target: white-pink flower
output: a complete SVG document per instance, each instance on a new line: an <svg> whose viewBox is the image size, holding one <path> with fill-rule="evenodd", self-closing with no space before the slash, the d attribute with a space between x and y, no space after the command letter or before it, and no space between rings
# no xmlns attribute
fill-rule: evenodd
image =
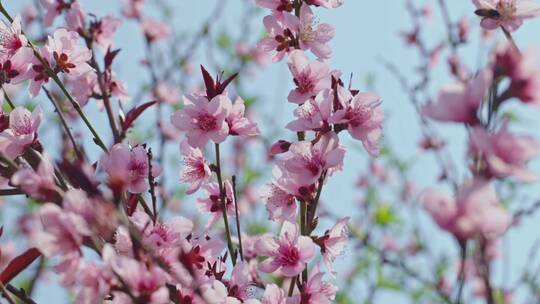
<svg viewBox="0 0 540 304"><path fill-rule="evenodd" d="M108 182L111 187L118 191L123 191L125 189L132 193L141 193L149 189L148 178L149 168L147 152L144 147L138 146L131 148L124 144L116 144L111 149L108 155L104 155L101 160L101 165L108 174L109 176ZM152 172L156 177L158 172Z"/></svg>
<svg viewBox="0 0 540 304"><path fill-rule="evenodd" d="M103 259L128 286L135 297L140 297L146 299L145 303L154 304L164 304L169 303L169 293L166 285L168 276L161 268L153 266L148 266L134 259L116 254L110 245L106 245L103 250ZM115 296L115 304L117 296L121 298L118 303L132 303L131 299L124 293L117 293Z"/></svg>
<svg viewBox="0 0 540 304"><path fill-rule="evenodd" d="M346 150L344 146L339 145L339 137L333 132L329 132L325 134L314 144L309 141L302 141L293 143L290 147L281 165L282 169L287 171L302 183L307 184L311 184L316 182L324 171L327 170L330 176L335 170L340 170L343 164L343 160Z"/></svg>
<svg viewBox="0 0 540 304"><path fill-rule="evenodd" d="M157 20L148 19L143 21L141 25L141 29L145 35L148 41L153 43L167 38L171 34L171 30L169 26L165 23L161 21Z"/></svg>
<svg viewBox="0 0 540 304"><path fill-rule="evenodd" d="M461 241L480 235L490 239L495 239L505 232L512 222L512 215L500 205L496 192L490 182L479 177L460 186L454 199L445 194L431 189L428 190L422 195L421 200L424 207L432 216L440 227L455 235Z"/></svg>
<svg viewBox="0 0 540 304"><path fill-rule="evenodd" d="M375 156L379 153L378 141L382 135L384 113L380 106L381 102L380 97L373 93L366 93L360 92L353 96L348 90L338 86L338 93L342 108L336 111L330 120L334 124L344 124L352 137L358 140L362 141L363 146L370 155Z"/></svg>
<svg viewBox="0 0 540 304"><path fill-rule="evenodd" d="M73 77L79 76L93 70L88 63L92 56L91 52L87 47L80 44L80 37L78 33L73 31L69 31L65 29L61 28L54 31L53 36L48 37L47 47L52 55L53 62L51 62L51 65L56 72L62 72L68 74Z"/></svg>
<svg viewBox="0 0 540 304"><path fill-rule="evenodd" d="M291 102L299 104L303 103L316 95L324 89L328 89L331 85L330 68L326 63L319 61L315 61L309 62L309 60L304 52L300 50L295 50L290 53L289 58L288 65L293 77L293 79L297 87L289 93L288 100Z"/></svg>
<svg viewBox="0 0 540 304"><path fill-rule="evenodd" d="M302 291L300 295L295 295L290 301L291 304L329 304L334 303L335 297L337 291L337 287L330 283L322 281L324 273L320 271L317 264L310 272L308 280L304 286Z"/></svg>
<svg viewBox="0 0 540 304"><path fill-rule="evenodd" d="M294 277L303 271L308 263L313 259L315 246L310 237L300 235L297 224L289 222L284 222L279 237L274 237L267 235L262 236L256 243L256 250L260 255L269 257L260 264L260 270L264 272L271 273L279 270L285 277Z"/></svg>
<svg viewBox="0 0 540 304"><path fill-rule="evenodd" d="M332 276L336 274L332 266L332 264L337 257L342 254L348 241L348 229L347 225L350 218L346 217L337 222L334 226L325 232L324 235L316 240L315 243L320 246L321 251L326 267Z"/></svg>
<svg viewBox="0 0 540 304"><path fill-rule="evenodd" d="M83 238L92 234L87 224L82 217L76 214L62 210L59 206L52 203L47 203L40 208L38 215L43 225L33 233L32 239L36 247L45 255L49 257L60 255L66 255L80 252L80 247L83 242Z"/></svg>
<svg viewBox="0 0 540 304"><path fill-rule="evenodd" d="M197 200L196 204L199 211L211 214L211 218L207 224L206 228L212 227L223 215L223 202L221 201L220 188L218 183L209 183L203 186L203 188L206 192L204 197ZM229 217L235 216L235 204L232 185L228 180L224 182L225 198L225 204L227 213Z"/></svg>
<svg viewBox="0 0 540 304"><path fill-rule="evenodd" d="M274 284L267 284L263 296L261 300L261 304L285 304L287 300L287 297L285 291Z"/></svg>
<svg viewBox="0 0 540 304"><path fill-rule="evenodd" d="M18 14L13 20L12 24L7 24L0 20L0 60L4 60L8 59L14 55L19 50L27 45L28 41L22 33L21 22L21 18Z"/></svg>
<svg viewBox="0 0 540 304"><path fill-rule="evenodd" d="M190 184L186 194L191 194L195 192L200 188L202 184L209 180L211 175L211 170L204 157L202 151L198 148L194 148L189 145L185 140L181 144L181 152L183 160L184 168L180 178L180 181Z"/></svg>
<svg viewBox="0 0 540 304"><path fill-rule="evenodd" d="M192 232L193 226L193 222L185 217L177 216L163 222L153 222L151 218L145 212L137 211L130 217L130 220L134 225L142 234L142 240L150 249L159 253L159 250L167 248L174 248L180 246L183 239L184 239Z"/></svg>
<svg viewBox="0 0 540 304"><path fill-rule="evenodd" d="M45 15L44 17L43 24L46 28L52 25L55 18L62 13L63 9L64 10L70 9L72 3L71 2L67 2L63 0L40 0L40 2L43 7L45 11Z"/></svg>
<svg viewBox="0 0 540 304"><path fill-rule="evenodd" d="M317 94L315 98L310 99L295 109L294 114L296 119L287 124L287 128L293 131L299 132L304 131L320 131L325 132L331 130L330 120L332 113L334 98L333 90L325 89Z"/></svg>
<svg viewBox="0 0 540 304"><path fill-rule="evenodd" d="M36 142L38 136L37 131L40 125L42 117L42 111L40 107L35 108L32 113L24 107L17 107L9 114L9 128L0 133L0 150L7 156L13 159L22 154L26 148Z"/></svg>
<svg viewBox="0 0 540 304"><path fill-rule="evenodd" d="M244 101L241 97L237 97L234 103L230 107L226 119L229 129L229 135L234 136L245 136L249 137L259 135L259 130L256 123L251 122L245 115L245 106ZM228 103L224 103L228 106L231 105Z"/></svg>
<svg viewBox="0 0 540 304"><path fill-rule="evenodd" d="M19 187L27 194L35 198L47 200L55 193L56 189L54 171L54 167L47 155L43 155L37 171L31 168L22 168L13 175L10 182L15 186Z"/></svg>
<svg viewBox="0 0 540 304"><path fill-rule="evenodd" d="M191 146L200 148L204 147L210 139L215 143L220 143L224 141L229 133L229 128L226 119L228 115L228 111L231 107L231 101L226 95L218 95L209 101L203 96L188 95L184 99L184 108L173 113L171 117L172 124L180 130L187 132L187 136L188 142Z"/></svg>
<svg viewBox="0 0 540 304"><path fill-rule="evenodd" d="M262 197L266 202L266 210L268 211L269 219L280 222L289 221L294 221L297 215L297 205L296 200L294 195L288 193L273 183L268 184L262 190Z"/></svg>
<svg viewBox="0 0 540 304"><path fill-rule="evenodd" d="M534 18L540 15L540 4L532 0L472 0L477 9L476 14L482 17L481 26L486 29L491 30L495 29L500 26L506 30L512 32L518 29L523 24L524 20Z"/></svg>
<svg viewBox="0 0 540 304"><path fill-rule="evenodd" d="M299 21L297 17L289 13L285 13L279 18L273 15L264 16L263 22L267 32L268 32L268 36L259 41L256 47L265 52L276 52L272 59L274 62L279 61L292 49L294 49L296 30L299 26Z"/></svg>
<svg viewBox="0 0 540 304"><path fill-rule="evenodd" d="M528 182L536 180L537 176L534 172L527 168L527 163L537 155L540 147L535 138L531 136L519 135L512 134L508 129L508 121L505 121L495 134L490 134L484 129L480 127L475 128L471 135L469 147L471 156L476 158L480 155L480 161L485 161L487 166L487 174L498 178L502 178L512 176L521 181Z"/></svg>
<svg viewBox="0 0 540 304"><path fill-rule="evenodd" d="M443 122L457 122L471 124L476 124L478 121L477 112L490 85L491 85L492 73L487 69L482 71L472 80L469 83L457 82L444 86L439 92L438 98L436 103L430 103L422 107L422 114L432 119Z"/></svg>
<svg viewBox="0 0 540 304"><path fill-rule="evenodd" d="M108 15L90 24L90 28L94 39L97 45L103 50L107 50L107 48L111 47L113 43L113 37L115 33L122 23L121 19L112 15Z"/></svg>
<svg viewBox="0 0 540 304"><path fill-rule="evenodd" d="M11 56L0 56L0 85L11 84L17 84L29 78L27 76L30 67L30 63L33 57L32 50L26 47L21 48L19 50Z"/></svg>
<svg viewBox="0 0 540 304"><path fill-rule="evenodd" d="M297 31L299 44L300 48L304 50L310 50L319 58L325 60L330 58L331 50L327 43L335 36L335 28L327 23L316 24L315 17L309 6L303 4L300 11L300 18Z"/></svg>

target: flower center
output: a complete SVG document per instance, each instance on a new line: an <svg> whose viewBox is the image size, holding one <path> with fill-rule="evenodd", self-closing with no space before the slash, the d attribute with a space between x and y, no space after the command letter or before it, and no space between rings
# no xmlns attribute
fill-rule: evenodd
<svg viewBox="0 0 540 304"><path fill-rule="evenodd" d="M297 264L300 258L298 249L295 247L289 245L287 246L281 246L279 249L280 256L279 260L282 265L293 266Z"/></svg>
<svg viewBox="0 0 540 304"><path fill-rule="evenodd" d="M306 73L300 73L294 80L295 83L298 87L298 91L303 94L311 93L314 89L315 85L308 74Z"/></svg>
<svg viewBox="0 0 540 304"><path fill-rule="evenodd" d="M17 70L13 69L12 68L12 64L10 60L7 60L4 64L0 64L0 84L10 83L11 79L19 75L20 74Z"/></svg>
<svg viewBox="0 0 540 304"><path fill-rule="evenodd" d="M198 128L204 131L211 131L217 129L217 121L215 117L207 113L202 113L198 116L197 121Z"/></svg>
<svg viewBox="0 0 540 304"><path fill-rule="evenodd" d="M69 73L71 68L72 69L76 67L73 63L69 62L69 59L67 54L63 53L59 54L56 52L54 52L53 55L56 62L57 69L62 72Z"/></svg>
<svg viewBox="0 0 540 304"><path fill-rule="evenodd" d="M498 13L500 14L500 19L503 20L509 20L513 18L517 10L515 0L502 0L500 1L499 1L496 8Z"/></svg>
<svg viewBox="0 0 540 304"><path fill-rule="evenodd" d="M305 24L300 25L299 32L299 40L304 41L302 42L308 43L314 41L316 37L316 33L314 30L313 25L315 24L309 23Z"/></svg>
<svg viewBox="0 0 540 304"><path fill-rule="evenodd" d="M309 159L306 159L305 162L305 167L311 172L313 176L315 176L319 174L322 167L324 167L324 161L320 158L316 156L314 156Z"/></svg>

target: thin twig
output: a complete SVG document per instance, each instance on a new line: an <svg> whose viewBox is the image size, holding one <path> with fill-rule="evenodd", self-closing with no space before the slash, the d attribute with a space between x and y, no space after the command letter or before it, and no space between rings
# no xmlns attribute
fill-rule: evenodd
<svg viewBox="0 0 540 304"><path fill-rule="evenodd" d="M232 177L233 195L233 199L235 206L236 221L236 225L239 243L239 251L241 260L244 261L241 230L240 225L240 220L238 208L237 194L236 187L236 177L234 174Z"/></svg>
<svg viewBox="0 0 540 304"><path fill-rule="evenodd" d="M220 147L217 142L215 145L215 150L216 164L215 169L218 181L220 193L220 197L222 208L222 214L224 222L228 248L231 258L233 266L236 264L236 254L235 256L229 225L227 211L226 194L226 190L223 181L222 176L220 156Z"/></svg>

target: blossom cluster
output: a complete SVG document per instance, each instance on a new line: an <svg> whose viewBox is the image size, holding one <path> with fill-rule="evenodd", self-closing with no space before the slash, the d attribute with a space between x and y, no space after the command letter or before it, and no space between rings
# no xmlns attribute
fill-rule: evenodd
<svg viewBox="0 0 540 304"><path fill-rule="evenodd" d="M3 104L0 113L0 196L22 196L27 204L12 201L24 211L11 224L21 241L0 244L0 294L13 303L12 296L30 304L33 286L49 270L77 303L181 303L314 304L360 302L346 298L357 278L367 278L370 302L379 288L404 290L412 280L421 286L410 293L412 299L464 303L463 289L468 281L475 281L474 294L490 303L510 303L510 299L494 300L511 293L493 286L491 267L498 257L499 242L530 210L514 212L507 202L513 198L499 190L536 182L539 177L529 163L537 157L540 145L533 135L515 132L515 120L504 110L517 104L527 109L540 107L540 73L533 49L522 52L511 35L527 20L540 15L540 5L528 0L474 0L469 3L486 40L499 28L507 43L494 43L480 69L469 68L460 51L471 35L471 25L466 17L453 23L444 0L439 1L448 36L429 48L421 35L432 15L429 5L419 9L412 0L404 1L414 24L413 30L399 33L407 45L419 53L423 63L413 71L420 76L418 84L389 63L385 65L399 79L419 117L422 136L417 149L434 154L441 173L436 186L420 187L409 176L409 164L394 156L382 133L385 122L382 99L378 94L353 88L343 75L350 72L333 69L331 43L337 31L333 25L319 21L318 12L341 8L345 0L254 0L257 10L247 9L246 18L266 14L258 23L267 33L255 43L248 41L250 22L246 22L237 42L226 31L212 37L224 1L218 1L215 11L189 43L169 21L173 13L164 1L124 0L119 15L98 16L86 11L82 0L40 0L12 17L0 0L0 86ZM245 90L245 77L268 61L288 67L286 100L293 109L285 121L272 120L286 131L268 138L268 128L253 107L256 99ZM428 244L422 242L418 208L453 239L458 255L455 285L449 282L447 259L434 266L434 279L408 267L408 257L430 256ZM355 186L366 193L358 205L359 221L353 212L344 217L332 212L337 198L325 202L329 185L343 174L347 157L355 147L368 159L368 167ZM117 68L117 60L125 54L115 39L124 22L138 27L145 57L139 62L149 79L132 95ZM462 126L466 139L463 173L453 166L447 143L436 131L442 125ZM431 98L432 72L447 51L451 83L438 87L437 97ZM362 253L351 269L341 269L335 264L348 248ZM201 78L194 72L195 52L203 44L211 63L200 64ZM28 274L36 260L40 260L29 287L15 288L16 279ZM218 62L212 54L216 45L230 62L213 76ZM58 126L60 141L56 150L47 132L51 125ZM399 214L410 211L411 233L407 235ZM163 20L153 17L148 7L154 5L163 12ZM394 277L388 275L387 266L403 271ZM258 208L263 210L264 225L260 223ZM4 226L0 226L0 238L5 239ZM374 275L365 275L374 266Z"/></svg>

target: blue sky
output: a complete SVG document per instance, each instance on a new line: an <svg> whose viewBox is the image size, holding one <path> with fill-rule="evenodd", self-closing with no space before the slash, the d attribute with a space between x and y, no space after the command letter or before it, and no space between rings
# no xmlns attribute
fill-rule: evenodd
<svg viewBox="0 0 540 304"><path fill-rule="evenodd" d="M334 10L317 10L318 20L336 26L336 35L331 44L333 51L331 65L345 74L354 73L355 84L363 90L366 77L373 77L375 90L383 99L383 106L388 117L385 127L385 139L403 158L420 160L413 170L411 178L421 187L434 184L438 174L432 155L420 155L417 147L419 128L414 111L396 80L383 69L379 59L383 58L398 65L405 74L410 73L417 62L416 52L406 47L397 32L410 29L410 23L402 1L390 0L347 0L341 8ZM293 105L286 103L286 97L292 84L285 62L267 66L251 83L250 91L255 92L263 98L262 110L270 111L277 117L283 117L283 127L292 117ZM346 159L345 170L330 181L323 194L323 202L332 201L337 213L347 215L353 211L354 201L360 195L353 190L354 182L365 167L366 156L352 148ZM143 42L139 35L133 35L135 24L127 22L122 26L116 36L117 46L122 48L117 70L120 78L127 82L131 91L135 94L137 86L147 80L137 63L144 55ZM526 266L528 250L537 238L540 225L537 216L524 221L521 226L509 233L511 268L514 272ZM474 70L477 66L477 58L484 58L489 49L481 44L478 38L478 23L472 13L474 9L470 1L456 1L448 0L448 4L453 20L467 13L473 27L471 44L461 54ZM184 30L197 29L209 14L217 0L202 0L198 1L173 1L178 13L174 26ZM463 129L453 126L444 126L439 130L451 144L451 153L457 163L464 163L465 139ZM230 0L225 6L225 11L218 25L238 32L238 21L242 12L241 7L250 1ZM518 113L524 124L517 127L521 131L538 136L538 111L526 109L512 102L508 108ZM528 22L516 33L515 38L518 45L525 47L535 44L540 23L540 19ZM110 12L119 13L119 1L81 0L87 10L100 16ZM433 45L446 35L446 30L441 25L437 1L431 0L434 12L433 26L427 27L427 40ZM437 237L432 240L439 251L453 251L451 239L433 225L427 217L423 216L422 221ZM45 286L38 287L37 301L58 302L64 298L59 291L52 292ZM441 62L433 73L433 83L444 84L449 78L444 62L446 53L442 53ZM395 295L389 294L377 299L376 304L392 300L396 303L408 303ZM536 183L527 194L531 200L540 197L540 192ZM12 12L16 12L23 1L7 1L7 7ZM353 252L348 252L337 269L346 269L346 262ZM537 160L533 164L535 171L540 172L540 164ZM204 56L199 56L193 63L205 62ZM460 168L461 177L466 177L466 168ZM100 124L106 126L105 118L102 114Z"/></svg>

